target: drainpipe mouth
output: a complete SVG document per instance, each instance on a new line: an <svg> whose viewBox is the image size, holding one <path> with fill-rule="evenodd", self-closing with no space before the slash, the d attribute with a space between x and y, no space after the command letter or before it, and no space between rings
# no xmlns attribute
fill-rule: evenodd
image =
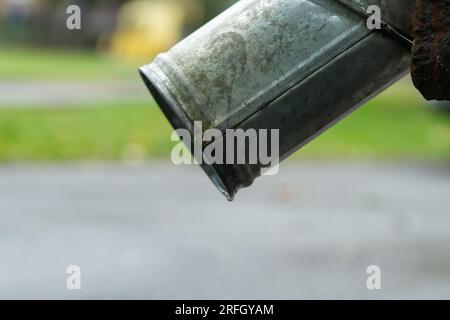
<svg viewBox="0 0 450 320"><path fill-rule="evenodd" d="M140 68L139 72L146 86L170 123L175 130L182 129L187 129L192 135L192 125L184 113L173 92L168 87L156 71L152 70L151 65L147 65ZM233 201L236 193L236 189L226 183L226 180L221 177L227 174L222 167L218 167L201 161L201 167L213 183L218 189L229 201ZM192 146L185 145L191 150Z"/></svg>

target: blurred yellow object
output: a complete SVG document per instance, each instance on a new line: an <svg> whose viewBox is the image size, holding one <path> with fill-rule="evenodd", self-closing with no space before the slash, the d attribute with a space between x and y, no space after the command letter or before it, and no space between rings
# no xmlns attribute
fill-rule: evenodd
<svg viewBox="0 0 450 320"><path fill-rule="evenodd" d="M187 20L192 18L192 12L197 13L201 12L201 7L196 6L196 1L190 0L137 0L126 3L120 10L118 17L118 27L111 40L111 49L112 53L122 58L131 59L151 59L157 54L168 49L176 43L181 38L184 26ZM196 7L199 10L191 10ZM185 10L188 6L190 10Z"/></svg>

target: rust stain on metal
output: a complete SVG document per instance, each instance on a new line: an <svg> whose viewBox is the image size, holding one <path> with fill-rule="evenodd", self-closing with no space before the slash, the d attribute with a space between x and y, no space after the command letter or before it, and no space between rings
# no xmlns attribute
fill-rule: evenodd
<svg viewBox="0 0 450 320"><path fill-rule="evenodd" d="M450 100L450 0L417 0L416 9L414 19L414 43L412 52L413 56L411 69L413 81L417 88L427 100Z"/></svg>

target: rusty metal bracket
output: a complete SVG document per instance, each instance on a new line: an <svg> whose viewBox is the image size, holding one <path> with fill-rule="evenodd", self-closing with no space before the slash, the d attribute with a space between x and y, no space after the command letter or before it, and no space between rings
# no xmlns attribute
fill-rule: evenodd
<svg viewBox="0 0 450 320"><path fill-rule="evenodd" d="M450 0L417 0L414 18L414 42L412 52L412 60L411 71L413 81L416 87L427 100L450 100Z"/></svg>

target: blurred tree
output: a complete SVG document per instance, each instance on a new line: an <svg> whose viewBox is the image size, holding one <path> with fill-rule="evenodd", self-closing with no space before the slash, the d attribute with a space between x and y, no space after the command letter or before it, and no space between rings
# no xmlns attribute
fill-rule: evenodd
<svg viewBox="0 0 450 320"><path fill-rule="evenodd" d="M130 29L140 30L143 41L154 42L152 50L144 49L142 55L157 51L164 48L190 33L234 3L237 0L165 0L159 1L159 9L154 9L158 13L152 14L147 8L147 13L137 12L132 16L126 19L129 23L128 32L122 32L128 28L116 26L120 8L130 6L137 0L0 0L0 39L1 43L28 44L35 44L49 46L104 48L108 47L111 38L121 32L122 42L126 42L125 36L131 36ZM74 4L80 6L82 11L82 30L78 32L68 30L64 27L67 16L66 7ZM20 19L5 15L6 7L12 8L12 3L18 2L28 14ZM139 0L142 7L150 8L156 0ZM143 25L147 25L147 30L143 32ZM172 10L160 9L171 6ZM139 37L134 37L136 44ZM165 42L163 37L168 37Z"/></svg>
<svg viewBox="0 0 450 320"><path fill-rule="evenodd" d="M190 27L203 22L204 12L203 7L198 0L134 0L124 4L119 11L117 23L117 29L112 38L111 49L115 54L125 58L142 59L150 59L158 53L168 49L189 32Z"/></svg>

